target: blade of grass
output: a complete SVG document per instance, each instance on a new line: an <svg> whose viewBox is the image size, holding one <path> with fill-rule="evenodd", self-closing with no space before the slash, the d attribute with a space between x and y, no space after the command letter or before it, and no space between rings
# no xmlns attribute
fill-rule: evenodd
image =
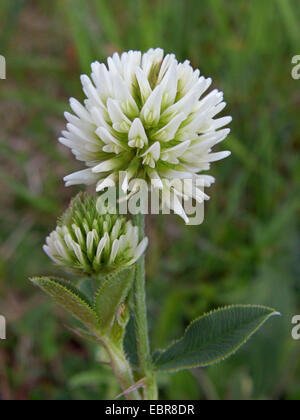
<svg viewBox="0 0 300 420"><path fill-rule="evenodd" d="M299 21L300 17L297 16L296 7L291 4L290 0L276 0L277 2L278 8L285 26L287 34L289 38L291 46L294 49L295 53L298 51L300 37L299 32Z"/></svg>

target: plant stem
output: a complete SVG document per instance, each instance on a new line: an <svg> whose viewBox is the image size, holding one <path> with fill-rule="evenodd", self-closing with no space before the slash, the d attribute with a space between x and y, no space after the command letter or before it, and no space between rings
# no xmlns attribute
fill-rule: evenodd
<svg viewBox="0 0 300 420"><path fill-rule="evenodd" d="M134 384L134 380L131 368L129 363L125 355L123 350L118 347L115 343L108 339L103 339L102 337L102 342L104 345L109 356L111 361L111 365L115 375L120 385L123 392L131 388ZM137 390L134 390L129 393L124 394L127 400L140 400L141 396Z"/></svg>
<svg viewBox="0 0 300 420"><path fill-rule="evenodd" d="M152 368L152 361L151 357L148 330L146 302L145 277L145 257L143 254L137 262L136 275L134 294L134 314L136 335L140 374L141 376L146 378L144 390L144 400L154 400L158 399L158 394L156 380L156 376ZM134 216L135 223L139 229L139 240L143 239L145 235L145 216L141 213Z"/></svg>

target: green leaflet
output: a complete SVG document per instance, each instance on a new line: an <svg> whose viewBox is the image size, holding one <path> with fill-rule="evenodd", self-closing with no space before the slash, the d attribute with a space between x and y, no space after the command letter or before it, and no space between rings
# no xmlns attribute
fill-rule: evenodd
<svg viewBox="0 0 300 420"><path fill-rule="evenodd" d="M92 331L99 331L99 320L96 314L86 296L70 283L62 279L43 277L38 278L32 278L31 281L38 286L49 295L60 305L85 325Z"/></svg>
<svg viewBox="0 0 300 420"><path fill-rule="evenodd" d="M101 330L105 331L111 326L115 316L118 308L125 300L133 283L134 279L134 275L135 271L134 268L129 268L121 271L115 274L110 275L106 277L104 282L99 289L96 295L95 300L95 309L100 319Z"/></svg>
<svg viewBox="0 0 300 420"><path fill-rule="evenodd" d="M193 321L187 329L183 337L164 350L156 352L153 357L154 361L154 369L158 371L172 372L184 369L199 367L203 367L220 362L233 354L271 317L280 314L272 309L263 306L253 305L237 305L235 306L225 307L204 315Z"/></svg>
<svg viewBox="0 0 300 420"><path fill-rule="evenodd" d="M130 363L133 368L137 368L138 366L138 356L136 338L134 320L133 316L132 316L127 324L124 339L124 350L127 357L130 362Z"/></svg>

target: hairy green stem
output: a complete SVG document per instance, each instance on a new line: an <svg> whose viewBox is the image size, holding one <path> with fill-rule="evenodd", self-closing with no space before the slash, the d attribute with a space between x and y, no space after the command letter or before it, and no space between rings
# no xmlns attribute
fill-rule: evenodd
<svg viewBox="0 0 300 420"><path fill-rule="evenodd" d="M149 340L147 317L146 299L145 280L145 257L144 255L137 261L136 278L134 289L134 314L139 364L139 368L141 377L145 378L144 393L144 400L154 400L158 399L158 394L156 380L156 376L152 368L152 363ZM135 222L139 229L139 240L143 239L145 235L145 216L141 214L137 214L134 218Z"/></svg>
<svg viewBox="0 0 300 420"><path fill-rule="evenodd" d="M141 397L137 389L130 392L126 393L126 391L134 385L134 380L131 368L128 360L127 360L123 350L113 342L111 340L102 338L102 342L105 347L108 354L111 362L111 366L123 392L125 392L124 396L128 400L140 400Z"/></svg>

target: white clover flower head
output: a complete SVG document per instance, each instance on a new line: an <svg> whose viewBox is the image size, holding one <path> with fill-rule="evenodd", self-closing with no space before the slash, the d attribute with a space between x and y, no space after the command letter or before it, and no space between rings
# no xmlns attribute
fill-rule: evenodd
<svg viewBox="0 0 300 420"><path fill-rule="evenodd" d="M66 268L73 272L88 275L105 275L122 269L135 263L144 252L148 244L148 240L146 237L139 243L139 236L138 227L135 226L123 216L106 214L101 216L96 209L96 198L87 194L80 193L75 198L68 209L59 221L56 230L49 235L43 248L46 254L58 265Z"/></svg>
<svg viewBox="0 0 300 420"><path fill-rule="evenodd" d="M200 75L200 71L192 68L189 62L179 63L173 54L164 55L163 49L151 49L144 54L138 51L125 52L121 56L116 53L107 59L107 65L97 62L92 63L91 79L84 74L81 79L86 99L83 105L73 98L69 101L74 114L65 113L68 124L60 139L61 143L70 148L77 159L85 163L88 168L65 177L66 186L78 184L96 184L96 190L101 191L111 182L117 183L119 170L127 172L126 189L130 180L141 178L151 182L154 178L163 191L168 189L171 181L176 178L197 180L210 187L215 178L201 173L210 169L210 163L227 157L231 152L225 151L213 153L212 148L226 138L230 131L226 126L232 121L231 117L215 118L227 106L223 99L223 93L215 89L206 94L213 80ZM197 187L190 190L189 198L200 202L209 197L199 193ZM172 209L179 214L185 215L181 208ZM171 206L167 201L164 205Z"/></svg>

